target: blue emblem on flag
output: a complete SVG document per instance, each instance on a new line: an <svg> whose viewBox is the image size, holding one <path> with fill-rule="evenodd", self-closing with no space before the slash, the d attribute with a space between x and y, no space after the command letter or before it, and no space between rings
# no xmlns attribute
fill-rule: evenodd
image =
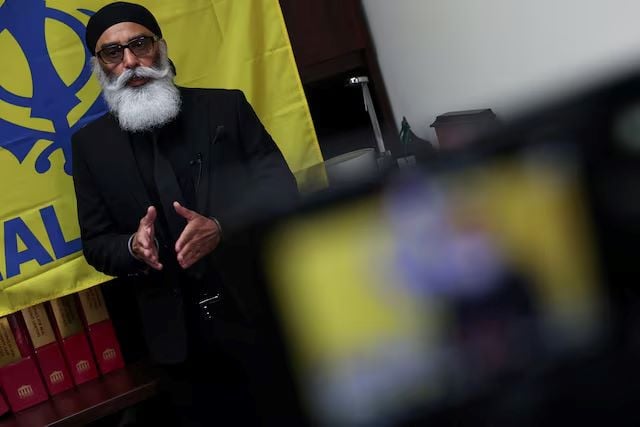
<svg viewBox="0 0 640 427"><path fill-rule="evenodd" d="M77 53L84 56L84 66L75 80L69 84L65 83L54 66L48 50L45 32L45 21L49 19L64 24L76 34L80 40L84 40L85 26L79 19L65 12L48 7L44 0L6 0L0 7L0 35L6 30L16 40L27 60L31 75L32 97L19 96L0 84L0 101L15 106L29 109L31 118L45 119L52 124L53 131L45 131L30 128L24 124L11 122L0 113L0 147L10 151L21 164L39 140L45 140L50 143L37 157L35 168L38 173L45 173L51 169L50 156L60 150L64 156L64 171L71 176L71 135L87 123L105 113L106 107L100 95L93 101L91 107L74 123L69 123L68 114L81 102L77 95L87 84L91 76L89 60L91 56L85 46ZM82 13L89 16L94 12L77 9ZM5 62L13 58L4 58Z"/></svg>

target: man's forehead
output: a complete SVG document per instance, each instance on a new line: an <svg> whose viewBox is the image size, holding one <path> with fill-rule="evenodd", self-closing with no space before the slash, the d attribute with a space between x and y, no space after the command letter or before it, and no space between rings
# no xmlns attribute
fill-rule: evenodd
<svg viewBox="0 0 640 427"><path fill-rule="evenodd" d="M153 31L142 25L134 22L121 22L116 24L115 24L108 28L102 33L97 42L97 47L108 44L117 43L125 43L138 36L145 35L154 35Z"/></svg>
<svg viewBox="0 0 640 427"><path fill-rule="evenodd" d="M111 30L119 24L134 23L145 27L146 31L151 30L149 34L153 34L162 39L162 31L154 15L147 9L139 4L117 1L103 7L90 17L86 27L85 38L85 42L88 49L92 54L95 54L98 41L103 37L107 35L107 30Z"/></svg>

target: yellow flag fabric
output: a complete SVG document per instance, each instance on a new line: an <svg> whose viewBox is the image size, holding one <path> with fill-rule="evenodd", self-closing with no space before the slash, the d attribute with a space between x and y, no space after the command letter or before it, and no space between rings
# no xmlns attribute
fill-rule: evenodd
<svg viewBox="0 0 640 427"><path fill-rule="evenodd" d="M90 268L82 256L72 179L70 137L78 129L106 111L96 79L91 76L89 62L90 56L84 47L84 29L90 16L109 1L99 0L0 0L0 52L4 59L0 75L0 316L37 303L76 292L110 279ZM151 10L159 21L178 72L177 84L190 87L237 88L243 90L268 130L283 152L290 167L297 174L299 186L304 189L323 181L324 176L312 177L304 174L305 169L322 161L321 155L277 0L151 0L138 2Z"/></svg>

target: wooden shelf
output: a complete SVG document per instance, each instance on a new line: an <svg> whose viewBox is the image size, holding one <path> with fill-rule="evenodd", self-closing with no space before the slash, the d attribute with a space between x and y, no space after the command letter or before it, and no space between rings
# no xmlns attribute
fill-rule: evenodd
<svg viewBox="0 0 640 427"><path fill-rule="evenodd" d="M158 393L159 374L154 370L142 364L134 364L123 369L108 374L100 378L81 385L73 389L52 397L46 402L20 412L0 418L0 427L65 426L81 426L117 412L150 398Z"/></svg>

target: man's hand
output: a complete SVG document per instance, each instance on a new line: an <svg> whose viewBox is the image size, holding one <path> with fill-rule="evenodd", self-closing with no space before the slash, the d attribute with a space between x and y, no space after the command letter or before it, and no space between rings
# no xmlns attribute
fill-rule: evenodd
<svg viewBox="0 0 640 427"><path fill-rule="evenodd" d="M154 224L157 214L156 208L154 206L150 206L147 210L147 212L140 222L138 229L134 235L131 246L132 251L136 257L147 264L155 270L161 270L164 266L159 262L158 251L155 240L155 228Z"/></svg>
<svg viewBox="0 0 640 427"><path fill-rule="evenodd" d="M175 246L175 250L177 254L177 260L180 266L185 269L191 266L205 256L212 252L218 245L221 239L220 229L215 221L210 218L201 215L182 206L178 202L174 202L173 206L178 214L187 220L187 224L177 241Z"/></svg>

